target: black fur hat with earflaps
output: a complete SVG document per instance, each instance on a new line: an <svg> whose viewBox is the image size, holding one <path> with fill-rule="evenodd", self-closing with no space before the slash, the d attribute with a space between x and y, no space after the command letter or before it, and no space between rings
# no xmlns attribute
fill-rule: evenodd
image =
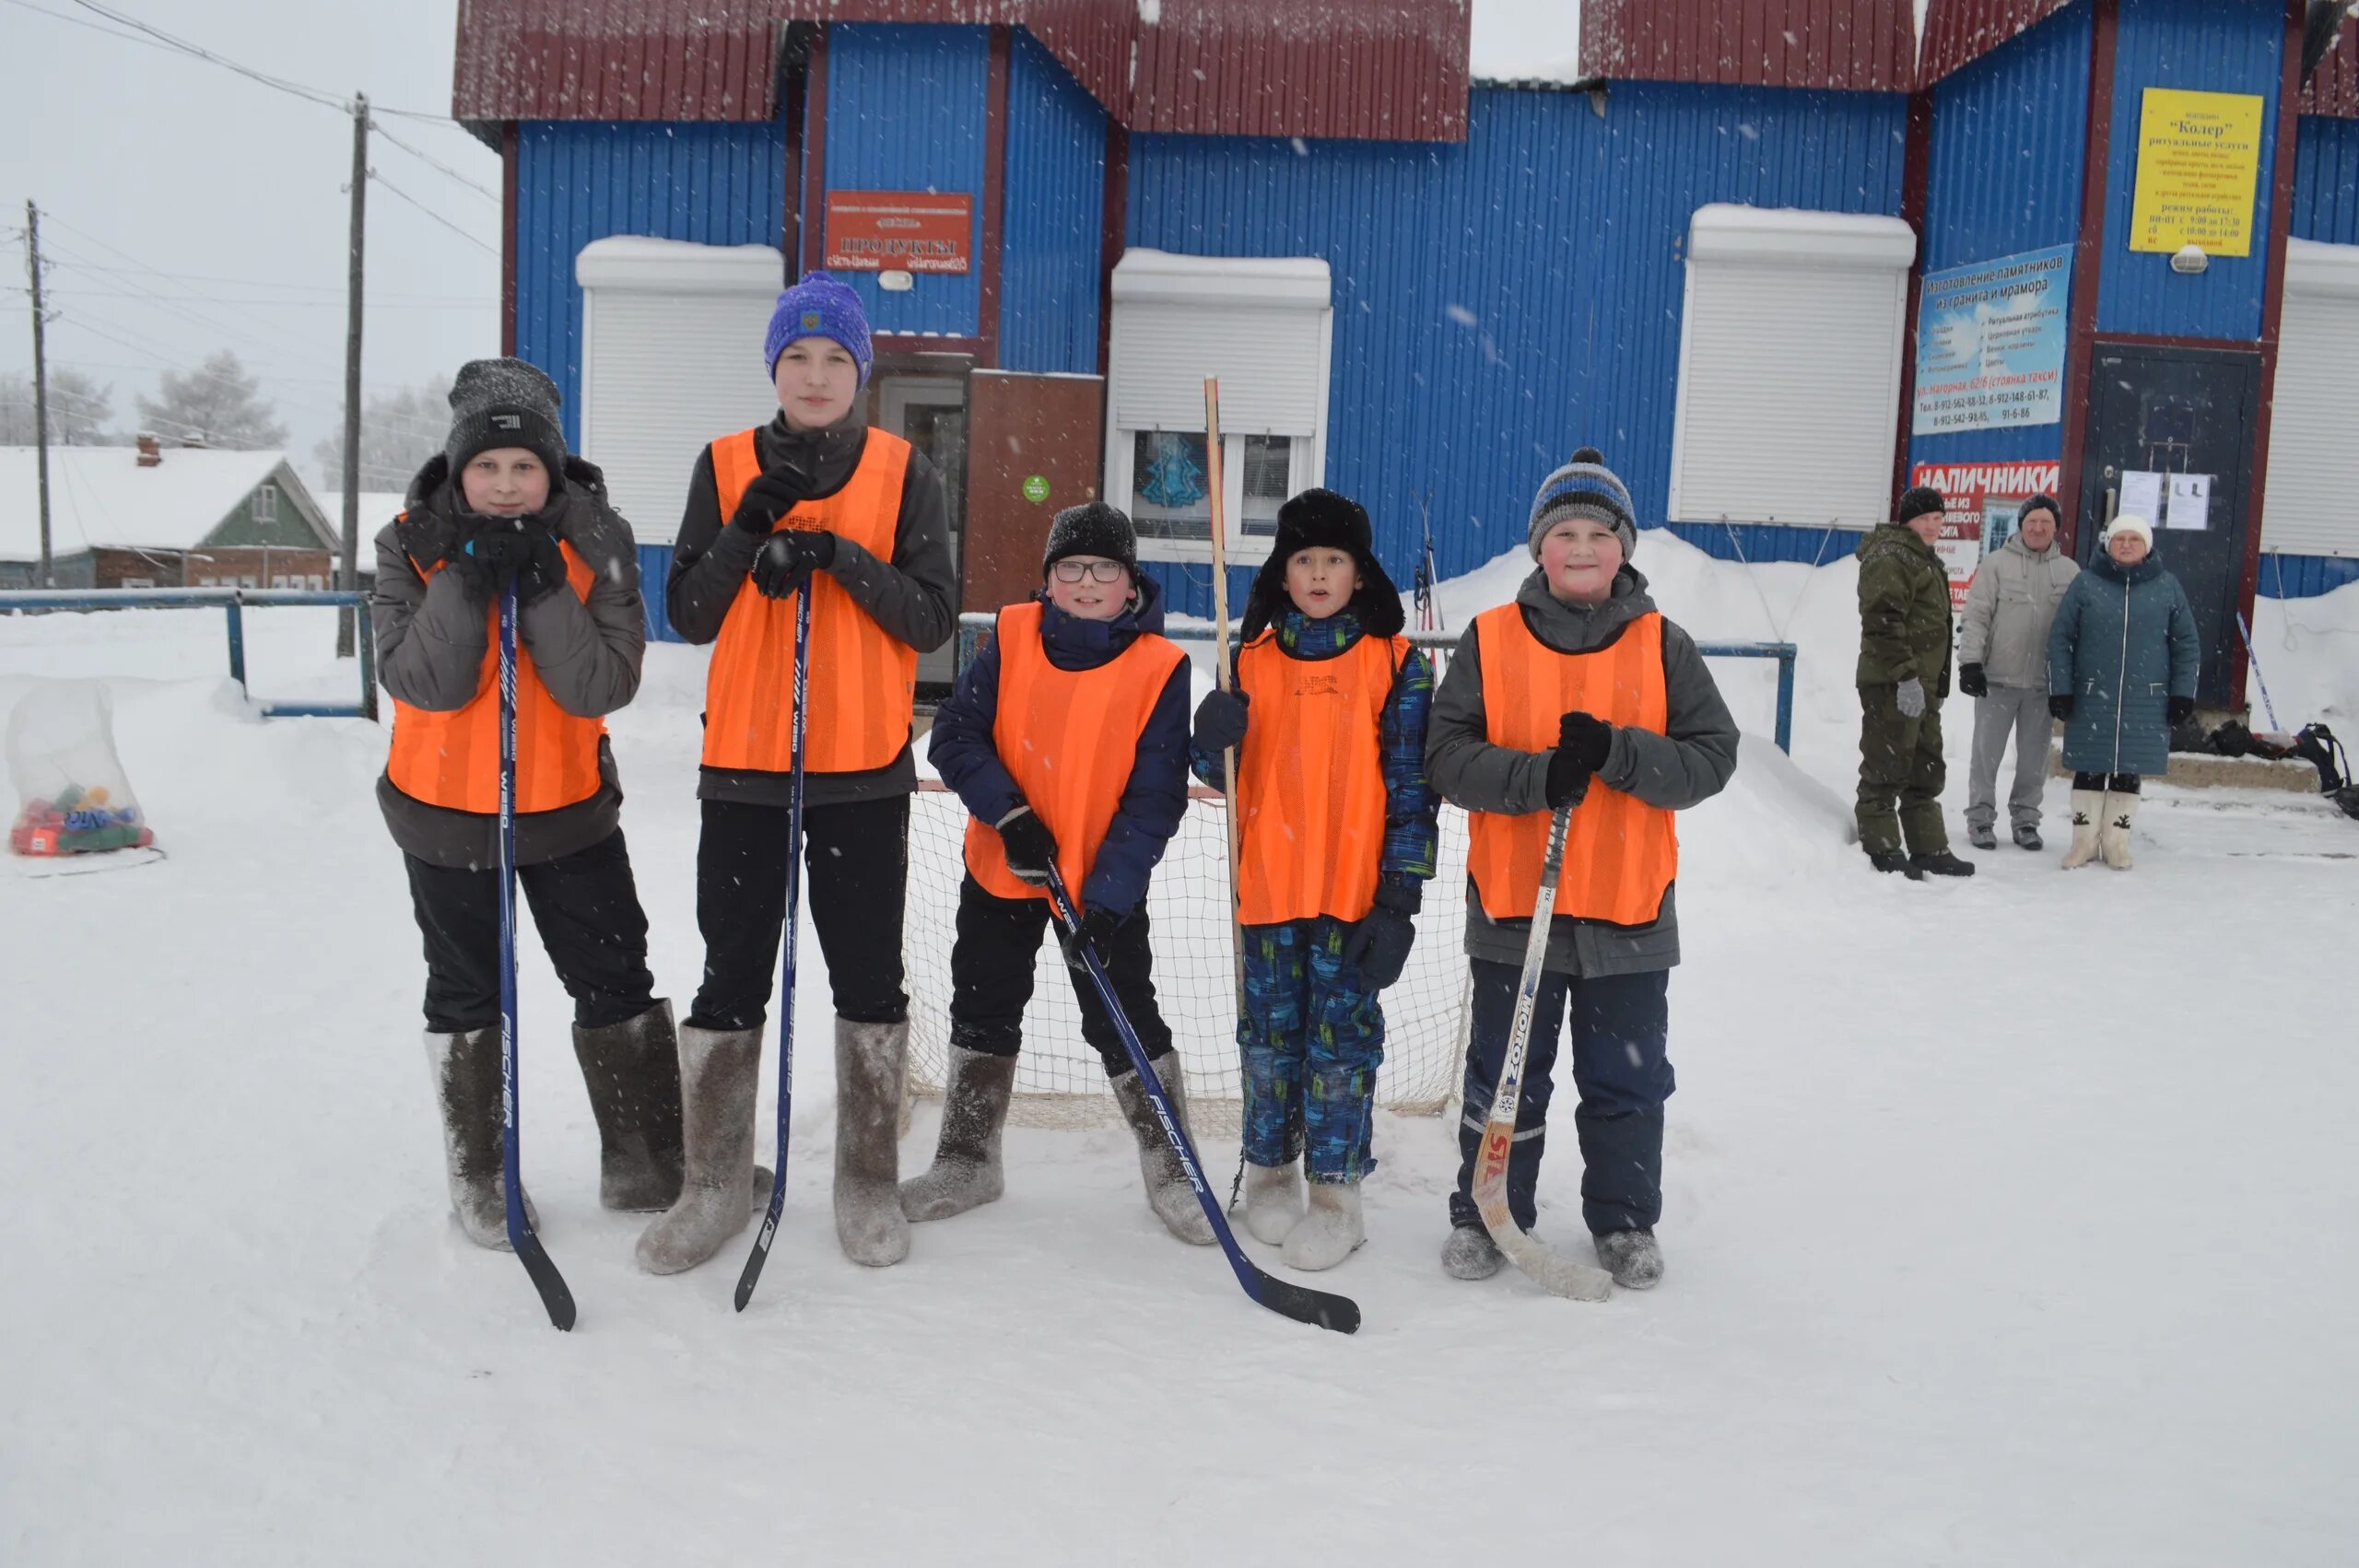
<svg viewBox="0 0 2359 1568"><path fill-rule="evenodd" d="M1398 636L1406 621L1399 591L1374 554L1371 524L1365 509L1353 499L1325 488L1311 488L1290 498L1278 510L1276 535L1270 555L1259 570L1248 596L1239 636L1245 643L1256 638L1289 603L1285 582L1287 566L1293 556L1308 548L1329 547L1344 551L1353 556L1360 582L1349 604L1364 632L1379 637Z"/></svg>

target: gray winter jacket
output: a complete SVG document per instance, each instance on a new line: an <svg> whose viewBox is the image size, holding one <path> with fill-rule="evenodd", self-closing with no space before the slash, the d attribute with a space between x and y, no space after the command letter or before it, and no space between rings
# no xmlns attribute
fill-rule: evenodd
<svg viewBox="0 0 2359 1568"><path fill-rule="evenodd" d="M378 679L398 701L428 711L456 711L487 688L490 615L468 598L460 573L445 569L425 578L420 568L442 560L457 542L457 509L445 456L437 455L413 479L405 512L376 536L377 569L371 599ZM580 717L602 717L628 704L639 689L646 626L634 540L629 525L608 505L600 471L579 458L567 459L563 487L543 514L595 573L587 601L565 587L521 608L517 638L555 703ZM497 816L442 808L416 800L381 775L377 795L391 834L404 852L437 866L478 869L497 865ZM617 830L622 794L610 747L601 740L599 790L574 805L516 817L516 856L519 865L556 859L599 843Z"/></svg>
<svg viewBox="0 0 2359 1568"><path fill-rule="evenodd" d="M1724 789L1736 766L1740 733L1693 638L1666 618L1661 627L1668 713L1667 734L1616 726L1607 757L1590 785L1622 790L1654 806L1675 810L1692 807ZM1517 814L1544 812L1548 752L1527 753L1489 743L1476 630L1467 627L1435 696L1426 757L1432 785L1442 797L1467 809ZM1545 967L1577 976L1606 976L1667 969L1679 962L1674 886L1666 890L1656 919L1639 927L1559 919L1552 924ZM1608 603L1592 608L1561 603L1548 592L1544 574L1537 569L1522 582L1516 599L1527 626L1544 646L1568 654L1605 648L1639 615L1656 609L1641 575L1625 564ZM1485 916L1470 877L1465 946L1471 957L1520 965L1529 930L1529 919L1494 922Z"/></svg>
<svg viewBox="0 0 2359 1568"><path fill-rule="evenodd" d="M888 635L923 653L940 648L955 631L957 572L951 555L945 492L942 479L922 452L910 451L889 562L839 535L830 575ZM710 447L697 460L666 587L670 624L691 644L714 642L745 579L764 538L731 526L721 511ZM789 462L813 476L818 499L833 495L850 481L866 447L867 427L851 422L816 431L791 431L780 415L757 432L757 453L765 468ZM917 788L913 756L906 745L889 764L870 771L805 774L805 807L819 807L910 793ZM790 774L705 766L699 771L699 798L784 807L791 802Z"/></svg>
<svg viewBox="0 0 2359 1568"><path fill-rule="evenodd" d="M2056 544L2034 553L2017 532L1999 551L1979 564L1965 601L1959 664L1983 664L1985 679L1992 685L2046 690L2048 641L2058 604L2081 568Z"/></svg>

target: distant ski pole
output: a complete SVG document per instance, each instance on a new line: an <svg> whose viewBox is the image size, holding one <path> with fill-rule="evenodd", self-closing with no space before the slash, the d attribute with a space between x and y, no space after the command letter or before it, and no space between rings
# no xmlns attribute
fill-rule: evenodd
<svg viewBox="0 0 2359 1568"><path fill-rule="evenodd" d="M1480 1144L1473 1188L1473 1200L1495 1244L1527 1275L1553 1293L1577 1300L1602 1301L1611 1294L1612 1276L1604 1270L1579 1262L1534 1240L1513 1221L1507 1194L1507 1176L1518 1111L1572 809L1569 802L1555 808L1522 967L1512 1026Z"/></svg>
<svg viewBox="0 0 2359 1568"><path fill-rule="evenodd" d="M1353 1300L1280 1281L1254 1265L1241 1251L1205 1178L1193 1144L1171 1107L1168 1096L1097 955L1079 936L1079 918L1053 859L1050 861L1048 884L1056 917L1113 1024L1154 1111L1241 1286L1253 1301L1285 1316L1342 1333L1356 1333L1360 1322L1360 1309Z"/></svg>
<svg viewBox="0 0 2359 1568"><path fill-rule="evenodd" d="M2240 610L2236 617L2237 627L2244 641L2256 683L2259 690L2271 733L2282 733L2266 685L2246 617Z"/></svg>
<svg viewBox="0 0 2359 1568"><path fill-rule="evenodd" d="M805 764L807 672L813 585L807 578L798 592L792 688L790 813L781 969L776 1143L773 1186L764 1220L734 1292L734 1308L744 1312L752 1296L774 1240L784 1203L791 1130L792 1079Z"/></svg>
<svg viewBox="0 0 2359 1568"><path fill-rule="evenodd" d="M517 602L513 579L501 588L499 603L499 762L498 903L502 1018L501 1048L504 1182L507 1232L511 1246L532 1280L555 1327L569 1331L575 1326L577 1308L569 1289L535 1234L524 1210L521 1169L518 1077L518 1022L514 846L516 734Z"/></svg>

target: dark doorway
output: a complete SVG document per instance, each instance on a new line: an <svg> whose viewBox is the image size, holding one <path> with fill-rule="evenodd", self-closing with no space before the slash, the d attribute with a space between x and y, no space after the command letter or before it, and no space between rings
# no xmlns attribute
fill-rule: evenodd
<svg viewBox="0 0 2359 1568"><path fill-rule="evenodd" d="M2242 668L2238 616L2248 527L2246 500L2259 379L2259 356L2241 351L2119 345L2100 341L2095 345L2075 554L2084 568L2097 552L2103 524L2118 512L2146 504L2137 492L2140 474L2210 476L2203 527L2186 527L2191 509L2165 501L2153 514L2156 555L2185 589L2197 618L2203 656L2197 697L2209 708L2229 707L2233 677Z"/></svg>
<svg viewBox="0 0 2359 1568"><path fill-rule="evenodd" d="M889 373L877 378L877 426L906 439L928 460L943 482L954 563L960 557L964 546L968 428L966 380L964 375L933 373ZM945 694L955 675L956 638L944 648L921 656L917 676L921 696L932 701Z"/></svg>

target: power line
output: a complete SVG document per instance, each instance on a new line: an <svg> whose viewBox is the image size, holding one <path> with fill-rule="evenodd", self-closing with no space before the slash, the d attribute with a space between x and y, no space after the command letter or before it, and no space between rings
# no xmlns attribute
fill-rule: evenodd
<svg viewBox="0 0 2359 1568"><path fill-rule="evenodd" d="M234 298L213 295L189 294L156 297L177 302L277 309L346 309L344 300L276 300L263 298ZM365 302L369 309L469 310L496 309L496 299L410 300L370 298ZM117 298L141 297L129 291L97 289L65 289L46 291L61 298Z"/></svg>
<svg viewBox="0 0 2359 1568"><path fill-rule="evenodd" d="M483 252L497 258L500 252L391 183L372 169L368 175L371 181Z"/></svg>
<svg viewBox="0 0 2359 1568"><path fill-rule="evenodd" d="M168 48L217 65L267 87L340 111L347 110L347 100L342 97L261 71L164 31L138 18L98 4L96 0L72 0L85 10L153 39Z"/></svg>
<svg viewBox="0 0 2359 1568"><path fill-rule="evenodd" d="M469 188L498 205L503 201L500 195L465 175L396 137L381 124L372 127L379 137L423 162L454 181Z"/></svg>

